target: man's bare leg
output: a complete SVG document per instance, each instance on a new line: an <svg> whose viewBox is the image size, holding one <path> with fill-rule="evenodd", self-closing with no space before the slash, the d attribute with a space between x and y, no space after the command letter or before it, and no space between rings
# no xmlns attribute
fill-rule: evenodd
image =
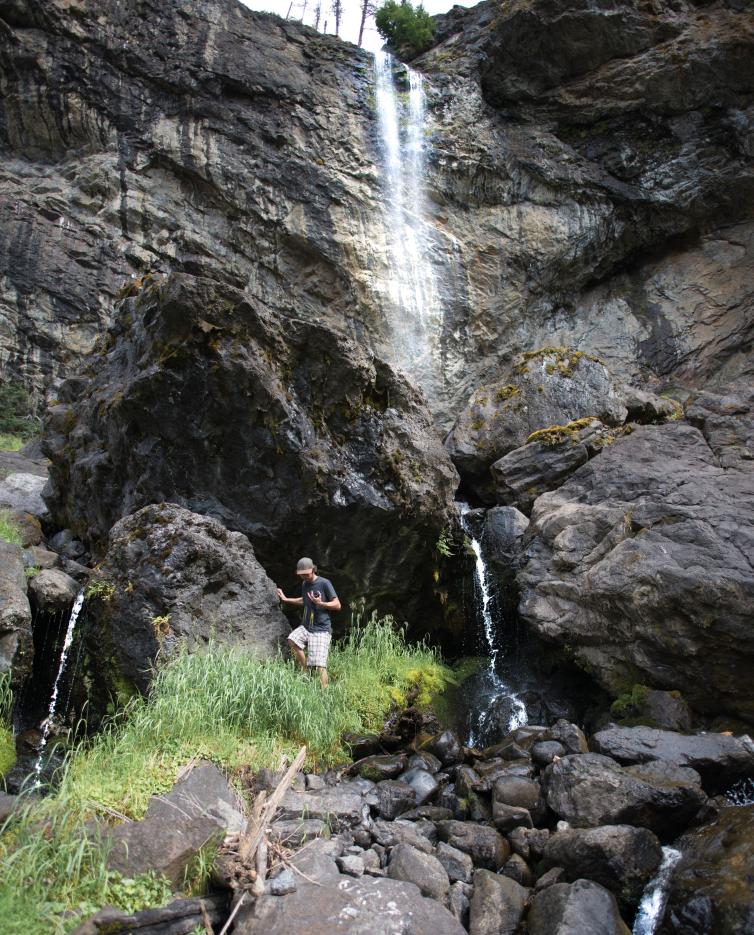
<svg viewBox="0 0 754 935"><path fill-rule="evenodd" d="M300 669L306 669L306 660L304 652L299 646L289 639L288 643L291 653Z"/></svg>
<svg viewBox="0 0 754 935"><path fill-rule="evenodd" d="M323 689L328 686L329 680L327 669L324 667L316 667L319 673L321 686Z"/></svg>

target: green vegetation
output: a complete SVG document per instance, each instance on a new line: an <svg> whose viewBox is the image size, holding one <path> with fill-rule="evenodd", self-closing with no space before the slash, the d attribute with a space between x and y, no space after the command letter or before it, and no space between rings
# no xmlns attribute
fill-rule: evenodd
<svg viewBox="0 0 754 935"><path fill-rule="evenodd" d="M447 558L453 556L454 552L452 547L453 543L452 533L450 529L446 528L441 531L435 546L437 553L441 556Z"/></svg>
<svg viewBox="0 0 754 935"><path fill-rule="evenodd" d="M12 717L13 697L10 680L10 673L2 673L0 677L0 778L15 764L15 746L12 728Z"/></svg>
<svg viewBox="0 0 754 935"><path fill-rule="evenodd" d="M0 539L12 544L17 545L22 545L22 538L20 532L13 520L9 511L5 510L0 510Z"/></svg>
<svg viewBox="0 0 754 935"><path fill-rule="evenodd" d="M324 692L318 682L283 659L259 660L234 649L212 645L199 654L180 653L158 670L148 699L133 698L100 734L70 753L57 791L0 829L0 859L5 869L0 891L0 917L7 933L63 933L75 927L81 916L107 903L122 906L127 897L136 905L153 905L167 898L163 881L139 879L135 887L106 870L103 845L88 837L80 822L94 815L106 819L114 812L134 818L143 817L150 795L170 789L180 768L195 756L212 760L233 776L236 771L278 766L282 755L292 756L304 742L308 748L310 766L344 762L349 758L340 741L343 732L380 730L392 705L426 704L458 679L426 645L407 646L403 632L392 619L373 616L364 623L358 614L346 639L333 647L330 656L331 686ZM212 855L207 851L190 867L185 884L193 893L203 889Z"/></svg>
<svg viewBox="0 0 754 935"><path fill-rule="evenodd" d="M432 45L434 33L434 22L421 3L415 8L409 0L399 3L394 0L388 0L375 12L375 21L378 31L391 49L417 56Z"/></svg>
<svg viewBox="0 0 754 935"><path fill-rule="evenodd" d="M99 600L105 603L111 602L114 598L116 593L116 589L113 583L105 579L98 579L100 580L91 581L87 586L85 590L85 596L86 600Z"/></svg>
<svg viewBox="0 0 754 935"><path fill-rule="evenodd" d="M565 425L557 425L535 431L527 439L527 444L533 442L537 441L549 447L557 445L570 440L575 444L579 432L590 425L597 417L585 417L568 423Z"/></svg>
<svg viewBox="0 0 754 935"><path fill-rule="evenodd" d="M10 382L0 385L0 450L18 450L37 431L37 424L32 412L32 404L27 390L20 384Z"/></svg>
<svg viewBox="0 0 754 935"><path fill-rule="evenodd" d="M24 569L24 573L27 580L31 580L37 576L41 570L41 566L29 566Z"/></svg>

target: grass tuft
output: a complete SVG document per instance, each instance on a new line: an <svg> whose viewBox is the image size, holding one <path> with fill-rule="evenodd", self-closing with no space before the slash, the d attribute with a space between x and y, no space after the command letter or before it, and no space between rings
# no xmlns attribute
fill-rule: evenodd
<svg viewBox="0 0 754 935"><path fill-rule="evenodd" d="M14 545L22 545L22 538L20 532L13 520L8 510L0 510L0 539Z"/></svg>

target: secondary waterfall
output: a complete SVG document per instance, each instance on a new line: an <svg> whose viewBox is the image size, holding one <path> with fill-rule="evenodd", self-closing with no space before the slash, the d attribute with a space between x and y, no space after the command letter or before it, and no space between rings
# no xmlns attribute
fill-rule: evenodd
<svg viewBox="0 0 754 935"><path fill-rule="evenodd" d="M483 627L489 661L483 676L483 686L470 728L467 745L485 744L487 735L498 716L498 712L503 705L507 709L505 715L507 722L502 734L525 725L528 719L525 704L502 677L499 670L502 651L498 641L497 629L492 610L493 599L488 570L480 541L475 538L466 520L468 504L459 504L463 526L468 536L475 559L475 582L477 594L477 605Z"/></svg>
<svg viewBox="0 0 754 935"><path fill-rule="evenodd" d="M83 588L78 594L72 606L62 647L58 669L54 683L47 716L40 726L42 733L36 761L34 767L35 779L35 785L39 785L43 762L43 756L57 708L58 697L61 681L66 665L70 648L72 644L77 621L84 603L85 592Z"/></svg>
<svg viewBox="0 0 754 935"><path fill-rule="evenodd" d="M394 78L395 61L388 53L378 52L375 57L376 106L380 131L380 144L383 167L384 225L389 275L382 285L393 359L428 391L441 379L439 344L443 316L433 256L433 240L438 235L427 219L425 187L426 161L426 104L423 76L408 68L408 95L399 95Z"/></svg>
<svg viewBox="0 0 754 935"><path fill-rule="evenodd" d="M663 918L668 898L667 886L673 869L682 856L680 852L670 847L662 847L662 861L655 875L649 882L644 891L632 930L632 935L654 935Z"/></svg>

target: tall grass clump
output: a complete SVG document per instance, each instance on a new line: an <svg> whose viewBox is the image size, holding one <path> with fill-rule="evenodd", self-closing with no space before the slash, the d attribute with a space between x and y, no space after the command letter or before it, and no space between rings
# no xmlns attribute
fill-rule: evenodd
<svg viewBox="0 0 754 935"><path fill-rule="evenodd" d="M0 674L0 790L2 786L2 776L15 764L15 746L12 728L12 717L13 697L10 672Z"/></svg>
<svg viewBox="0 0 754 935"><path fill-rule="evenodd" d="M0 539L11 544L18 545L22 545L22 537L8 510L0 510Z"/></svg>

